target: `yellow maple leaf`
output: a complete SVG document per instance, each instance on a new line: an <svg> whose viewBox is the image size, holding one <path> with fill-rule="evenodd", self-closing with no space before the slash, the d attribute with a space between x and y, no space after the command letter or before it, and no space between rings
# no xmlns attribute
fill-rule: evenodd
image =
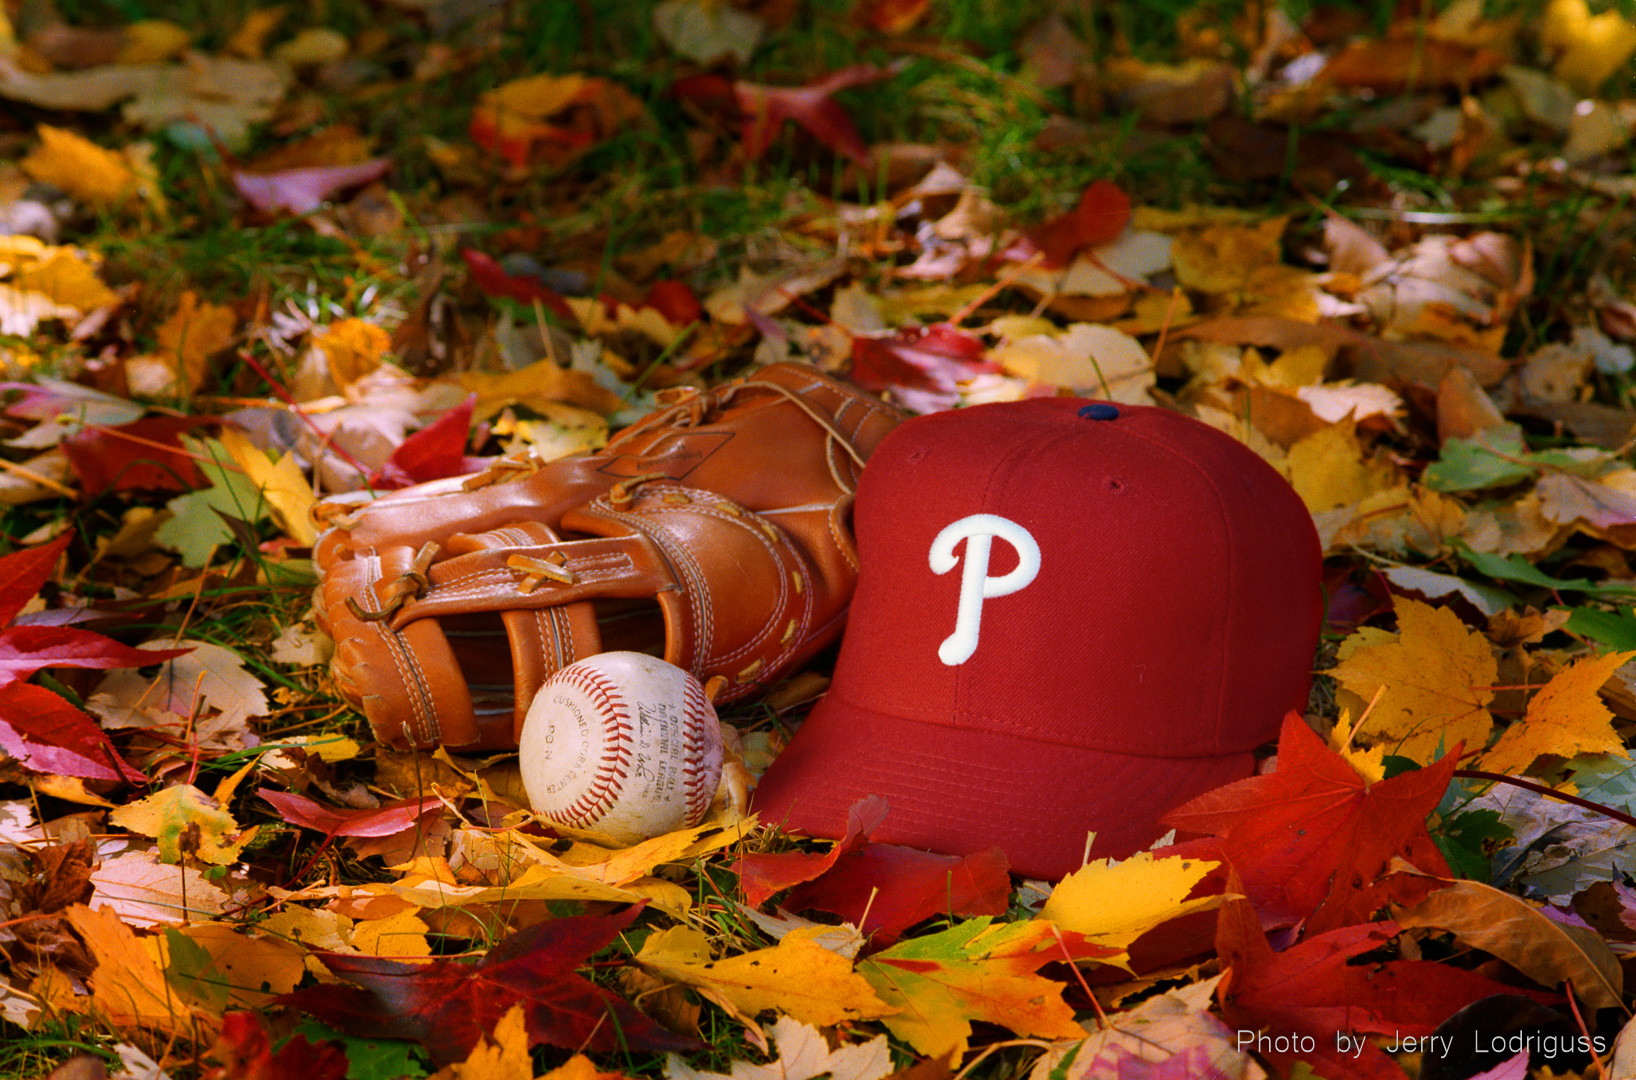
<svg viewBox="0 0 1636 1080"><path fill-rule="evenodd" d="M585 76L577 74L560 75L541 74L515 79L483 94L481 100L489 104L501 115L509 114L531 122L541 120L556 114L573 102L585 85Z"/></svg>
<svg viewBox="0 0 1636 1080"><path fill-rule="evenodd" d="M121 154L101 147L74 132L42 124L37 129L42 143L19 163L26 174L38 182L51 184L86 202L103 207L117 206L127 202L137 189L137 178Z"/></svg>
<svg viewBox="0 0 1636 1080"><path fill-rule="evenodd" d="M1237 312L1276 315L1311 323L1318 319L1317 290L1311 273L1283 264L1280 239L1289 218L1275 217L1253 225L1213 225L1177 236L1171 255L1178 282L1188 288L1209 294L1218 308Z"/></svg>
<svg viewBox="0 0 1636 1080"><path fill-rule="evenodd" d="M1326 426L1299 440L1288 452L1286 460L1291 484L1312 512L1317 513L1360 503L1372 495L1393 488L1401 480L1398 470L1385 459L1374 456L1367 457L1357 436L1355 420L1348 416L1340 422Z"/></svg>
<svg viewBox="0 0 1636 1080"><path fill-rule="evenodd" d="M494 415L507 404L517 404L533 409L538 405L562 402L586 408L605 415L616 411L621 403L619 397L598 385L591 376L583 372L561 368L549 359L543 359L519 370L495 374L472 372L461 373L459 380L462 389L478 394L474 414L479 420Z"/></svg>
<svg viewBox="0 0 1636 1080"><path fill-rule="evenodd" d="M595 1064L583 1054L576 1054L564 1064L540 1076L537 1080L616 1080L624 1074L615 1072L605 1072L598 1070Z"/></svg>
<svg viewBox="0 0 1636 1080"><path fill-rule="evenodd" d="M1188 900L1188 894L1218 863L1198 859L1158 858L1151 852L1141 852L1123 861L1104 859L1086 865L1057 884L1036 917L1082 935L1102 945L1122 950L1146 931L1172 919L1220 905L1225 896L1219 894ZM1123 956L1102 961L1124 966Z"/></svg>
<svg viewBox="0 0 1636 1080"><path fill-rule="evenodd" d="M120 64L144 64L159 63L173 58L187 48L191 41L191 33L175 23L163 20L151 19L133 23L124 28L124 38L114 62Z"/></svg>
<svg viewBox="0 0 1636 1080"><path fill-rule="evenodd" d="M1399 629L1396 640L1358 648L1329 672L1343 688L1367 702L1382 690L1373 710L1359 725L1353 740L1362 745L1386 745L1387 752L1425 763L1462 742L1468 749L1484 746L1493 724L1488 708L1499 673L1487 638L1466 628L1452 611L1400 597L1396 601Z"/></svg>
<svg viewBox="0 0 1636 1080"><path fill-rule="evenodd" d="M1508 729L1481 761L1483 770L1518 775L1527 770L1539 756L1548 754L1567 758L1589 753L1607 753L1628 758L1622 739L1611 727L1612 715L1597 693L1614 671L1636 655L1634 651L1608 653L1601 656L1582 658L1556 674L1531 700L1523 719Z"/></svg>
<svg viewBox="0 0 1636 1080"><path fill-rule="evenodd" d="M264 1008L276 996L293 991L304 977L306 952L299 945L271 934L249 934L225 923L198 923L181 927L176 930L210 955L212 969L199 976L201 981L218 985L225 991L226 1000L238 1008ZM167 939L158 939L160 961L167 969L171 966L169 943Z"/></svg>
<svg viewBox="0 0 1636 1080"><path fill-rule="evenodd" d="M94 266L87 254L73 247L48 248L42 260L21 266L12 277L11 283L20 289L43 294L54 303L69 306L85 312L119 302L120 297L97 277Z"/></svg>
<svg viewBox="0 0 1636 1080"><path fill-rule="evenodd" d="M488 1037L480 1037L465 1061L454 1064L437 1075L451 1077L455 1080L534 1080L524 1006L519 1003L512 1006L499 1020Z"/></svg>
<svg viewBox="0 0 1636 1080"><path fill-rule="evenodd" d="M1554 75L1582 94L1591 95L1636 52L1636 27L1622 11L1613 8L1592 16L1585 0L1550 0L1540 28L1542 42L1548 47L1560 51L1552 71Z"/></svg>
<svg viewBox="0 0 1636 1080"><path fill-rule="evenodd" d="M230 308L201 302L195 293L190 290L182 295L176 311L158 327L155 333L163 358L190 392L196 392L205 382L210 356L229 346L238 320Z"/></svg>
<svg viewBox="0 0 1636 1080"><path fill-rule="evenodd" d="M668 979L687 984L742 1018L749 1019L765 1009L775 1009L799 1021L822 1027L848 1020L875 1019L896 1011L877 996L870 983L852 970L852 962L812 940L828 926L790 931L776 946L712 961L706 935L689 927L678 927L649 936L635 961Z"/></svg>
<svg viewBox="0 0 1636 1080"><path fill-rule="evenodd" d="M420 874L410 874L389 886L392 893L418 906L431 909L545 900L607 901L618 903L634 903L646 899L654 906L678 918L686 918L691 902L690 894L679 885L656 878L645 877L616 886L573 874L571 868L560 865L532 865L504 885L463 885Z"/></svg>
<svg viewBox="0 0 1636 1080"><path fill-rule="evenodd" d="M91 976L92 1005L101 1018L118 1027L141 1027L190 1034L195 1014L168 986L158 959L154 939L141 939L116 915L107 910L74 905L65 912L70 923L85 941L98 965Z"/></svg>
<svg viewBox="0 0 1636 1080"><path fill-rule="evenodd" d="M1355 505L1313 515L1326 552L1355 546L1399 555L1416 554L1434 556L1446 550L1452 539L1461 535L1468 513L1458 500L1415 484L1402 484L1370 495Z"/></svg>
<svg viewBox="0 0 1636 1080"><path fill-rule="evenodd" d="M412 911L402 911L384 918L359 921L354 925L351 944L362 953L406 962L415 963L431 956L431 948L425 936L430 926Z"/></svg>
<svg viewBox="0 0 1636 1080"><path fill-rule="evenodd" d="M924 1056L963 1055L969 1044L973 1021L996 1023L1021 1035L1051 1038L1082 1037L1084 1033L1061 995L1065 984L1037 975L1037 968L1063 956L1053 924L1043 921L996 925L987 917L966 921L939 933L905 940L859 964L858 972L895 1011L882 1019L889 1030Z"/></svg>
<svg viewBox="0 0 1636 1080"><path fill-rule="evenodd" d="M391 342L390 334L381 327L357 318L347 318L332 324L314 342L325 357L330 375L338 387L344 388L378 368Z"/></svg>
<svg viewBox="0 0 1636 1080"><path fill-rule="evenodd" d="M222 429L220 440L224 448L266 500L275 522L284 533L299 544L310 546L317 539L317 531L309 516L309 510L316 501L316 496L293 455L286 452L275 464L240 431L231 427Z"/></svg>

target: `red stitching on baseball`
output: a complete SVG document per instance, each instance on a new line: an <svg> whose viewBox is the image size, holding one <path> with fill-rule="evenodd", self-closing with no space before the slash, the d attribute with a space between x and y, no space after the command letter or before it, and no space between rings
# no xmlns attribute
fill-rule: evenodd
<svg viewBox="0 0 1636 1080"><path fill-rule="evenodd" d="M683 785L686 810L684 825L691 826L703 819L714 796L714 790L707 784L701 764L709 742L704 724L711 722L710 703L697 679L688 679L685 683L683 729L685 763L683 771Z"/></svg>
<svg viewBox="0 0 1636 1080"><path fill-rule="evenodd" d="M553 820L580 828L589 827L611 810L624 780L631 760L634 735L628 710L618 695L618 685L593 668L574 665L561 670L553 677L579 690L591 698L605 719L604 736L604 760L580 798L553 816Z"/></svg>

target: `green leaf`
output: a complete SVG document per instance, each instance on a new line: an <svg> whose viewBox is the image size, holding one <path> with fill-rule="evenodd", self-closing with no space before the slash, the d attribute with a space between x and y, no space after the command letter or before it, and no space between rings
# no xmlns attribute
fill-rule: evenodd
<svg viewBox="0 0 1636 1080"><path fill-rule="evenodd" d="M1609 611L1593 608L1574 608L1565 627L1569 632L1578 634L1619 651L1636 649L1636 610L1628 607L1620 611Z"/></svg>
<svg viewBox="0 0 1636 1080"><path fill-rule="evenodd" d="M226 517L253 524L267 518L269 509L259 490L248 478L231 466L225 450L214 440L202 442L183 438L187 449L199 455L198 467L211 482L211 487L187 493L170 500L165 506L174 516L155 532L156 542L179 551L186 566L196 569L205 566L215 548L235 540L234 530L222 518Z"/></svg>
<svg viewBox="0 0 1636 1080"><path fill-rule="evenodd" d="M1457 543L1461 558L1479 572L1495 580L1515 582L1560 591L1578 592L1596 596L1630 596L1636 593L1632 587L1620 585L1601 585L1586 579L1561 579L1553 577L1518 555L1502 555L1475 551L1464 545Z"/></svg>
<svg viewBox="0 0 1636 1080"><path fill-rule="evenodd" d="M173 927L166 927L165 932L169 961L165 971L166 980L181 994L201 1004L219 1011L228 1005L230 998L229 987L226 975L216 967L214 959L206 949Z"/></svg>
<svg viewBox="0 0 1636 1080"><path fill-rule="evenodd" d="M428 1056L419 1044L411 1041L353 1037L338 1031L315 1019L306 1018L296 1025L292 1035L303 1035L313 1044L327 1041L341 1043L349 1062L347 1080L411 1080L428 1075Z"/></svg>
<svg viewBox="0 0 1636 1080"><path fill-rule="evenodd" d="M1448 820L1433 836L1434 841L1457 875L1466 879L1488 882L1491 876L1492 853L1515 837L1512 829L1503 822L1497 809L1481 809L1458 814Z"/></svg>
<svg viewBox="0 0 1636 1080"><path fill-rule="evenodd" d="M1422 480L1427 487L1442 492L1472 491L1512 484L1530 478L1536 472L1520 426L1508 424L1480 432L1470 438L1452 438L1444 442L1439 460L1426 468Z"/></svg>

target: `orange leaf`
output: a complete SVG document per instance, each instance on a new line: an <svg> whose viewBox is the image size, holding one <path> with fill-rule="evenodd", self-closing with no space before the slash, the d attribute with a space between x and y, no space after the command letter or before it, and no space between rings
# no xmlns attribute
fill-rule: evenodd
<svg viewBox="0 0 1636 1080"><path fill-rule="evenodd" d="M1589 753L1608 753L1623 757L1629 756L1619 735L1612 729L1612 715L1597 693L1619 667L1635 656L1636 652L1618 652L1578 660L1554 676L1531 700L1524 719L1507 730L1482 760L1481 768L1495 772L1520 774L1530 767L1539 756L1549 754L1567 758Z"/></svg>

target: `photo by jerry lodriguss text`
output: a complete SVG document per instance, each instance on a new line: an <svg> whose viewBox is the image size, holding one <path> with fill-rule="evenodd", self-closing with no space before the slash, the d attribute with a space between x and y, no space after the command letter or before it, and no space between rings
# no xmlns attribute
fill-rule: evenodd
<svg viewBox="0 0 1636 1080"><path fill-rule="evenodd" d="M1564 1054L1607 1053L1612 1041L1600 1035L1562 1035L1533 1032L1487 1035L1471 1033L1471 1046L1459 1048L1461 1053L1517 1053L1525 1050L1543 1062ZM1332 1050L1344 1056L1359 1057L1367 1044L1373 1043L1388 1053L1420 1053L1442 1058L1450 1057L1457 1051L1453 1035L1407 1035L1396 1032L1375 1035L1351 1034L1336 1031L1333 1037ZM1296 1054L1317 1052L1322 1041L1318 1036L1303 1034L1278 1034L1240 1029L1234 1033L1238 1050L1255 1053Z"/></svg>

